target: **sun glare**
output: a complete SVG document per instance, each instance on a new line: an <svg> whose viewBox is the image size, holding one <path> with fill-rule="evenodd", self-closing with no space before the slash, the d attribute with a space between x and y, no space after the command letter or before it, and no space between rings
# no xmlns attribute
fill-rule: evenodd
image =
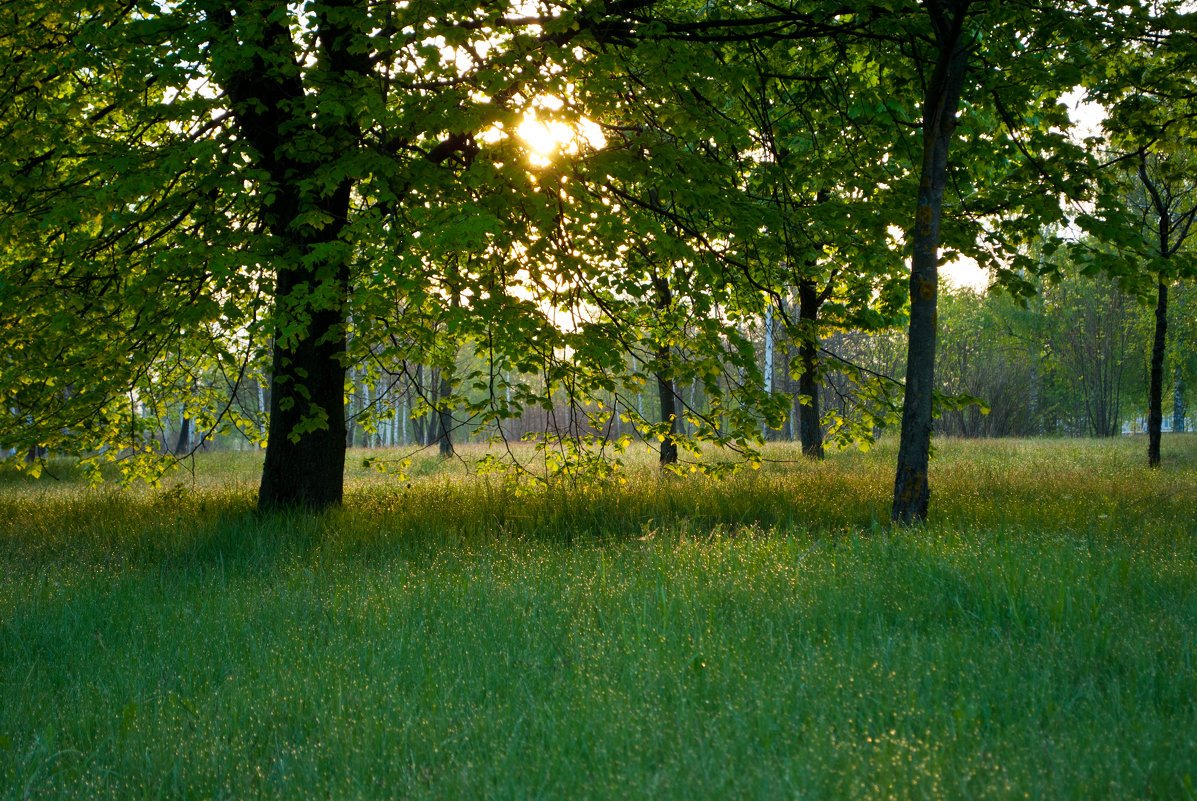
<svg viewBox="0 0 1197 801"><path fill-rule="evenodd" d="M516 132L527 148L529 159L534 166L547 166L559 154L577 154L582 147L600 149L607 143L601 127L584 117L572 122L549 118L544 119L537 113L537 108L552 113L561 109L564 104L560 99L550 95L538 97L533 109L527 111L523 120L517 127Z"/></svg>
<svg viewBox="0 0 1197 801"><path fill-rule="evenodd" d="M545 166L561 151L569 152L577 149L574 140L576 133L568 124L560 121L544 121L532 116L524 119L517 128L518 135L528 147L530 159L536 166Z"/></svg>

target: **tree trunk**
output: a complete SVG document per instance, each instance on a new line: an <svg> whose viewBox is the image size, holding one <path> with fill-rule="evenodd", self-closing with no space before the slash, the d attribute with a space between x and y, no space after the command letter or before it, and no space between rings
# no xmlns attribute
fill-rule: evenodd
<svg viewBox="0 0 1197 801"><path fill-rule="evenodd" d="M930 494L927 476L932 428L932 404L934 387L939 241L943 197L947 179L948 154L956 123L956 115L968 63L969 51L962 41L962 27L970 2L963 0L949 5L956 14L950 19L934 16L939 51L935 70L925 91L923 129L924 148L914 228L911 233L912 247L910 289L911 304L906 378L900 439L891 520L906 524L926 519Z"/></svg>
<svg viewBox="0 0 1197 801"><path fill-rule="evenodd" d="M357 423L362 411L360 384L357 379L357 370L351 367L348 371L348 377L351 395L348 400L346 427L346 442L347 448L359 447L359 427Z"/></svg>
<svg viewBox="0 0 1197 801"><path fill-rule="evenodd" d="M241 135L255 152L256 165L268 179L270 192L263 191L261 217L270 236L270 259L276 275L273 308L274 338L268 439L259 494L259 508L304 507L316 510L342 502L346 433L344 401L348 257L339 240L347 219L354 180L347 176L330 186L311 181L321 170L345 174L335 163L354 148L360 135L353 124L309 115L310 92L324 91L370 71L368 55L354 50L348 18L335 7L346 3L334 0L319 7L313 21L318 33L322 86L308 88L285 5L246 7L231 2L212 4L206 12L213 31L211 46L217 79L227 94Z"/></svg>
<svg viewBox="0 0 1197 801"><path fill-rule="evenodd" d="M1166 345L1168 288L1165 280L1161 278L1158 283L1154 338L1151 357L1150 374L1148 429L1148 458L1150 467L1159 467L1161 460L1160 452L1162 419L1162 393L1165 349Z"/></svg>
<svg viewBox="0 0 1197 801"><path fill-rule="evenodd" d="M395 385L393 380L388 390L388 395L390 398L390 410L392 414L389 431L389 440L388 445L391 447L397 447L399 443L401 419L399 415L399 400L395 395Z"/></svg>
<svg viewBox="0 0 1197 801"><path fill-rule="evenodd" d="M310 321L305 330L291 341L284 340L280 327L274 352L269 431L259 498L259 509L299 506L317 509L341 503L343 492L343 475L346 446L344 395L345 372L340 358L346 350L340 303L332 308L316 309L304 301ZM275 298L285 303L297 289L318 281L317 270L281 268ZM335 280L341 289L347 287L348 271L343 265L337 268Z"/></svg>
<svg viewBox="0 0 1197 801"><path fill-rule="evenodd" d="M439 368L430 368L428 372L428 379L426 394L430 397L430 401L426 399L429 404L430 409L429 413L425 418L423 429L422 445L429 448L436 439L436 404L438 399L439 385Z"/></svg>
<svg viewBox="0 0 1197 801"><path fill-rule="evenodd" d="M801 405L800 400L800 382L791 378L789 389L792 397L788 436L790 441L801 441L801 437L799 429L800 423L799 418L801 413L800 409Z"/></svg>
<svg viewBox="0 0 1197 801"><path fill-rule="evenodd" d="M452 391L451 381L452 373L449 369L441 368L440 373L439 397L436 407L436 439L438 443L440 457L447 458L454 455L454 448L452 440L453 420L448 404Z"/></svg>
<svg viewBox="0 0 1197 801"><path fill-rule="evenodd" d="M258 405L258 415L257 420L259 423L258 433L259 437L258 447L261 448L265 433L265 429L263 425L266 419L267 407L265 396L265 389L261 380L256 380Z"/></svg>
<svg viewBox="0 0 1197 801"><path fill-rule="evenodd" d="M191 430L191 419L184 414L181 418L181 423L179 435L175 447L174 452L177 457L186 453L190 450L192 437Z"/></svg>
<svg viewBox="0 0 1197 801"><path fill-rule="evenodd" d="M1160 442L1163 416L1162 411L1163 374L1167 327L1167 269L1161 269L1158 278L1158 290L1155 314L1155 327L1150 369L1149 410L1148 425L1149 443L1148 452L1149 466L1156 469L1160 464ZM1149 176L1146 153L1141 153L1138 172L1140 179L1152 202L1158 218L1158 241L1159 255L1166 260L1182 245L1188 234L1193 217L1192 209L1174 220L1173 213L1177 195L1166 181L1161 186ZM1174 423L1178 416L1174 407ZM1174 430L1179 430L1180 426L1174 425Z"/></svg>
<svg viewBox="0 0 1197 801"><path fill-rule="evenodd" d="M408 422L410 414L409 409L409 400L410 386L405 391L402 402L402 416L400 420L401 428L402 446L409 446Z"/></svg>
<svg viewBox="0 0 1197 801"><path fill-rule="evenodd" d="M698 379L697 377L692 380L690 391L689 409L693 411L697 408L697 397ZM697 432L697 424L689 426L687 430L688 435L692 435Z"/></svg>
<svg viewBox="0 0 1197 801"><path fill-rule="evenodd" d="M657 374L661 419L662 423L668 423L668 433L660 442L659 460L661 466L677 463L678 458L678 449L673 437L677 430L677 406L673 380L671 376L672 366L672 355L669 345L664 345L658 351L657 356L658 370Z"/></svg>
<svg viewBox="0 0 1197 801"><path fill-rule="evenodd" d="M803 455L817 459L824 458L824 444L819 404L818 359L819 340L816 325L817 318L821 302L814 283L804 279L798 285L801 341L799 351L801 371L799 377L799 428Z"/></svg>
<svg viewBox="0 0 1197 801"><path fill-rule="evenodd" d="M412 421L414 444L426 447L429 443L427 439L427 431L429 424L429 416L418 412ZM424 365L417 365L413 380L413 389L416 395L413 402L418 405L420 401L426 399L426 392L424 376Z"/></svg>
<svg viewBox="0 0 1197 801"><path fill-rule="evenodd" d="M673 355L669 343L658 346L656 368L661 422L668 425L667 432L660 444L659 459L660 465L664 466L676 463L678 459L678 449L674 439L678 426L678 405L674 384L672 364ZM657 306L663 318L672 303L672 292L667 275L654 273L652 279L656 293Z"/></svg>

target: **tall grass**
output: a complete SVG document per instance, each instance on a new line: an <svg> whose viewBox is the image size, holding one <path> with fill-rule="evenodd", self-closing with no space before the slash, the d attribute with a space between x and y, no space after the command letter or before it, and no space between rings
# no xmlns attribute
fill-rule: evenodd
<svg viewBox="0 0 1197 801"><path fill-rule="evenodd" d="M345 508L318 517L253 513L253 455L213 455L163 489L86 490L61 466L61 482L0 478L0 798L227 798L772 798L1196 797L1197 739L1197 436L1167 438L1163 471L1147 471L1138 441L941 442L933 466L932 524L894 532L887 527L892 452L842 453L815 465L779 445L761 470L723 481L657 476L648 453L634 460L628 485L564 488L528 495L431 461L403 485L353 463Z"/></svg>

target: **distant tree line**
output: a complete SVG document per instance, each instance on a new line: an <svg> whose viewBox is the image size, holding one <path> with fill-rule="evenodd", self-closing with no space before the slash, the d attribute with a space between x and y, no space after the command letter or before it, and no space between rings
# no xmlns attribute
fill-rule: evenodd
<svg viewBox="0 0 1197 801"><path fill-rule="evenodd" d="M975 397L984 403L943 408L934 423L938 435L965 437L1044 436L1114 436L1126 431L1146 433L1154 310L1148 300L1123 289L1115 279L1081 275L1074 264L1064 266L1055 280L1036 276L1033 296L1019 299L1004 292L957 288L941 293L938 321L945 341L937 354L936 371L942 395ZM403 361L351 369L346 418L347 446L361 448L437 448L451 453L454 444L538 439L546 435L616 439L635 434L635 419L662 422L661 383L647 379L580 404L558 390L550 405L529 406L502 423L478 421L460 413L455 388L441 375L467 374L479 367L463 348L449 368ZM893 327L878 331L844 330L826 333L814 408L821 410L818 438L847 444L879 434L895 420L905 356L903 330ZM772 396L785 400L780 425L761 424L766 440L800 442L803 400L801 346L785 327L762 318L743 328ZM1192 430L1197 388L1197 285L1177 281L1172 290L1165 430ZM183 404L175 413L159 416L166 424L154 435L160 449L181 455L198 448L243 448L263 441L269 400L269 377L257 374L229 399L245 426L214 441L205 436L204 423L185 417ZM711 413L706 385L695 378L673 390L681 435L697 427L687 419ZM511 373L501 376L503 394L515 387L534 394L544 393L544 376ZM217 371L193 374L190 386L214 392L223 380ZM475 387L473 401L484 402L488 393ZM690 355L683 346L675 358L684 362Z"/></svg>

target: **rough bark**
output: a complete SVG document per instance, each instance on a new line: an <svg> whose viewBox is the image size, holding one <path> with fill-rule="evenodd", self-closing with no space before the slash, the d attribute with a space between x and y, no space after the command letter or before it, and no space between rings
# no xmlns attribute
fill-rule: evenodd
<svg viewBox="0 0 1197 801"><path fill-rule="evenodd" d="M930 441L932 432L939 247L943 195L946 187L948 156L956 124L956 117L970 52L963 40L963 22L969 7L967 0L950 4L931 1L927 4L935 27L938 50L936 67L924 95L923 139L924 145L915 219L911 237L912 246L910 288L911 306L908 339L907 366L900 440L891 520L905 524L926 519L930 495L928 476ZM953 12L950 18L944 13L949 9Z"/></svg>
<svg viewBox="0 0 1197 801"><path fill-rule="evenodd" d="M227 93L240 134L256 150L257 166L269 177L272 192L263 196L262 217L273 243L275 340L273 349L268 438L259 496L259 508L302 507L317 509L341 503L346 436L344 398L346 334L345 309L349 274L342 248L336 247L347 220L353 180L347 177L327 190L310 189L310 175L338 158L357 133L342 123L327 130L304 114L307 96L283 3L267 3L250 6L229 3L207 13L220 39L212 44L224 54L217 76ZM351 52L351 31L340 22L333 7L347 3L330 2L317 16L321 60L334 80L369 70L364 54ZM321 152L291 146L297 136L311 136L332 145ZM316 210L326 222L321 226L301 224L300 214ZM233 7L239 16L256 15L254 26L235 25ZM236 38L249 30L256 34L242 42ZM269 52L273 58L268 65L263 54Z"/></svg>
<svg viewBox="0 0 1197 801"><path fill-rule="evenodd" d="M344 416L344 370L341 360L345 347L344 330L338 309L310 310L310 321L305 331L290 344L280 338L274 349L269 431L259 498L259 508L299 506L318 508L339 504L342 500L346 434ZM279 274L276 298L287 298L302 284L315 278L309 270L282 269ZM346 271L338 271L338 277L348 278Z"/></svg>

